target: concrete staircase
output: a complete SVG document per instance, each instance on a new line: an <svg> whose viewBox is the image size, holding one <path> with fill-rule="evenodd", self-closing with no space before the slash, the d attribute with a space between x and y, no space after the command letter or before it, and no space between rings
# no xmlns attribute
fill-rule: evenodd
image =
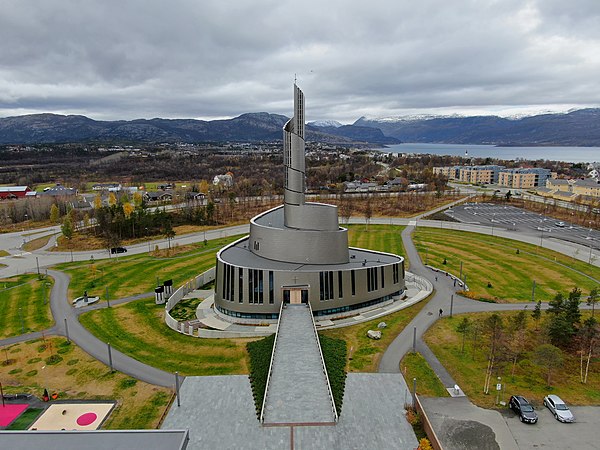
<svg viewBox="0 0 600 450"><path fill-rule="evenodd" d="M326 423L333 424L338 421L318 339L316 334L311 308L306 304L290 304L282 307L271 365L271 370L267 384L263 409L261 417L264 425L285 424L321 424Z"/></svg>

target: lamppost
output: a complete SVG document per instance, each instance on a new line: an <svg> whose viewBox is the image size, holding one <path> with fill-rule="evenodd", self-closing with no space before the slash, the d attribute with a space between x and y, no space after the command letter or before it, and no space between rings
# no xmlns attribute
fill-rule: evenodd
<svg viewBox="0 0 600 450"><path fill-rule="evenodd" d="M543 225L543 221L541 219L540 221L540 228L541 234L540 243L540 247L543 247L543 235L544 229L542 225Z"/></svg>
<svg viewBox="0 0 600 450"><path fill-rule="evenodd" d="M496 215L494 212L492 219L491 218L492 230L492 236L494 236L494 229L495 215Z"/></svg>

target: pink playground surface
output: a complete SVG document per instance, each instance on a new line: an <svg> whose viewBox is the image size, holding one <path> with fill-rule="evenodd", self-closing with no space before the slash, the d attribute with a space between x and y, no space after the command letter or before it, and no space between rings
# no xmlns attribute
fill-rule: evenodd
<svg viewBox="0 0 600 450"><path fill-rule="evenodd" d="M28 408L29 404L7 404L3 407L0 402L0 426L6 427L24 411Z"/></svg>

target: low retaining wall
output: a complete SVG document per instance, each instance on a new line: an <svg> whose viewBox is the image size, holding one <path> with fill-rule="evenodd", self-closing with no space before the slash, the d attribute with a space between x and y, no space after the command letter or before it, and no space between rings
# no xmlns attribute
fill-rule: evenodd
<svg viewBox="0 0 600 450"><path fill-rule="evenodd" d="M464 291L469 291L468 285L467 285L458 277L449 272L446 271L430 265L425 265L425 267L429 268L435 272L442 273L447 276L451 276L451 279L456 280L457 283L461 288L462 286Z"/></svg>
<svg viewBox="0 0 600 450"><path fill-rule="evenodd" d="M170 296L165 305L165 323L172 329L180 333L194 336L193 328L190 333L188 326L187 328L184 323L180 323L169 314L170 310L178 303L190 292L199 288L214 280L215 278L215 269L214 267L193 278L179 288Z"/></svg>
<svg viewBox="0 0 600 450"><path fill-rule="evenodd" d="M415 394L416 405L415 403L417 412L420 416L422 421L423 427L426 434L430 443L434 450L444 450L433 428L431 423L428 418L422 405L420 402L418 395Z"/></svg>

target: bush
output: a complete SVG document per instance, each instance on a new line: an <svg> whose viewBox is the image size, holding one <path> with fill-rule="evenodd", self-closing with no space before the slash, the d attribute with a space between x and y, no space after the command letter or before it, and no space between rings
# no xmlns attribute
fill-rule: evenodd
<svg viewBox="0 0 600 450"><path fill-rule="evenodd" d="M69 360L67 363L68 366L74 365L78 363L80 361L77 359L71 359L73 360Z"/></svg>
<svg viewBox="0 0 600 450"><path fill-rule="evenodd" d="M29 364L31 364L36 363L41 361L42 359L38 357L36 357L31 359L30 359L26 362Z"/></svg>
<svg viewBox="0 0 600 450"><path fill-rule="evenodd" d="M70 369L66 371L66 375L70 376L71 375L75 374L78 370L79 369L73 368Z"/></svg>
<svg viewBox="0 0 600 450"><path fill-rule="evenodd" d="M338 415L341 414L344 393L345 389L346 373L345 371L347 355L347 346L345 340L331 338L323 335L319 335L320 342L334 401Z"/></svg>
<svg viewBox="0 0 600 450"><path fill-rule="evenodd" d="M249 342L246 346L249 356L250 364L250 372L249 377L253 394L257 415L261 415L260 414L265 393L269 367L274 343L275 336L274 334L258 341Z"/></svg>
<svg viewBox="0 0 600 450"><path fill-rule="evenodd" d="M57 354L53 355L51 355L51 356L45 359L47 365L55 365L62 361L63 359L62 357Z"/></svg>
<svg viewBox="0 0 600 450"><path fill-rule="evenodd" d="M445 257L442 263L443 265L447 265L447 260Z"/></svg>
<svg viewBox="0 0 600 450"><path fill-rule="evenodd" d="M132 378L126 378L119 381L118 385L120 389L125 389L133 387L137 384L137 380Z"/></svg>
<svg viewBox="0 0 600 450"><path fill-rule="evenodd" d="M433 450L433 447L431 446L430 441L426 438L422 438L421 440L420 438L418 450Z"/></svg>

